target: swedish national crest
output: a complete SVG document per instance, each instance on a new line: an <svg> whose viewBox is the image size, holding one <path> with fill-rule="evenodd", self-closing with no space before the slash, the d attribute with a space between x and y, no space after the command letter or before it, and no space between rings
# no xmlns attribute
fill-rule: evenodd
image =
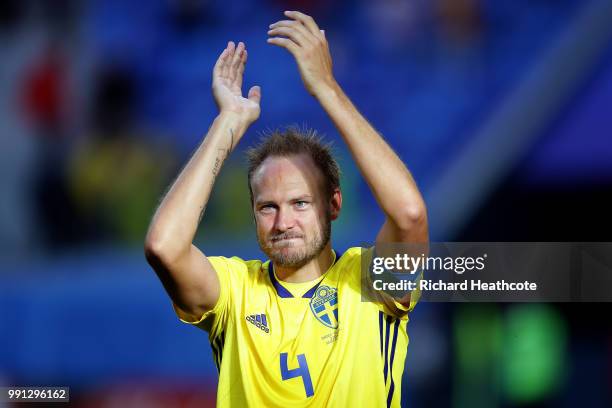
<svg viewBox="0 0 612 408"><path fill-rule="evenodd" d="M328 286L322 285L316 291L310 302L310 308L317 320L326 326L333 329L337 329L339 324L338 317L338 302L337 289Z"/></svg>

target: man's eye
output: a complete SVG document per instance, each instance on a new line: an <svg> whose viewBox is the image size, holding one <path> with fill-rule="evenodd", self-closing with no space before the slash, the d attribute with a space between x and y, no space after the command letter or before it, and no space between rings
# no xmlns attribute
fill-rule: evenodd
<svg viewBox="0 0 612 408"><path fill-rule="evenodd" d="M270 204L268 204L260 207L260 211L265 212L269 212L273 210L274 208L274 206Z"/></svg>
<svg viewBox="0 0 612 408"><path fill-rule="evenodd" d="M295 204L297 208L305 208L308 204L308 202L304 201L297 201Z"/></svg>

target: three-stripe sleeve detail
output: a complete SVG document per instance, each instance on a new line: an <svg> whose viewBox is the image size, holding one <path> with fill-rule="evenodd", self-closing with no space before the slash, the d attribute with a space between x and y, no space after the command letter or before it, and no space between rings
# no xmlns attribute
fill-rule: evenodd
<svg viewBox="0 0 612 408"><path fill-rule="evenodd" d="M380 342L381 358L384 354L383 353L383 313L381 312L379 312L379 332Z"/></svg>
<svg viewBox="0 0 612 408"><path fill-rule="evenodd" d="M211 343L211 347L213 352L214 361L218 371L220 371L221 364L222 360L222 356L225 338L225 333L221 332Z"/></svg>
<svg viewBox="0 0 612 408"><path fill-rule="evenodd" d="M393 375L393 366L396 349L399 326L400 326L400 319L394 318L385 314L381 311L379 311L379 333L381 356L384 360L383 376L385 385L386 386L389 378L389 391L387 397L387 407L390 407L395 391L395 385Z"/></svg>
<svg viewBox="0 0 612 408"><path fill-rule="evenodd" d="M390 359L390 369L392 372L396 345L397 341L398 331L400 320L395 318L394 327L394 331L392 344L391 348ZM391 375L391 382L389 391L387 399L387 407L390 407L393 398L394 390L394 381L392 373Z"/></svg>
<svg viewBox="0 0 612 408"><path fill-rule="evenodd" d="M388 370L389 352L389 342L390 332L391 318L390 316L386 316L385 321L386 325L385 323L384 356L384 380L386 385L387 379Z"/></svg>

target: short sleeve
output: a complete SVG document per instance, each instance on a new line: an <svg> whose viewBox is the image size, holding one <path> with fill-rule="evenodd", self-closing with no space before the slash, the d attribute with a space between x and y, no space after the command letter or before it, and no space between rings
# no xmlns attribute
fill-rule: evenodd
<svg viewBox="0 0 612 408"><path fill-rule="evenodd" d="M401 303L390 295L380 291L377 292L377 300L373 302L376 303L379 309L384 313L404 320L408 320L408 313L412 312L420 297L420 289L416 289L410 292L410 300L408 305Z"/></svg>
<svg viewBox="0 0 612 408"><path fill-rule="evenodd" d="M234 294L242 285L242 281L246 275L247 265L242 259L235 257L231 258L221 257L207 257L217 274L220 285L220 291L218 300L214 307L198 318L187 314L181 310L178 306L173 305L175 312L180 320L184 323L194 325L204 330L209 332L209 336L213 338L223 331L227 325L230 314L230 308L236 303Z"/></svg>
<svg viewBox="0 0 612 408"><path fill-rule="evenodd" d="M395 298L389 294L383 291L375 290L373 283L371 271L371 266L373 255L374 247L368 248L361 248L360 265L362 292L364 298L375 303L382 312L386 314L404 319L408 319L408 313L412 311L420 299L420 291L418 287L410 292L410 300L408 304L401 303ZM422 271L416 278L410 279L418 282L422 277Z"/></svg>

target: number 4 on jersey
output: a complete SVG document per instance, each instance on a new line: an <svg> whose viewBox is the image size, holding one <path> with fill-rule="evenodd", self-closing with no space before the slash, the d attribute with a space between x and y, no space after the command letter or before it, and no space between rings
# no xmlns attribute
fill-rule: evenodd
<svg viewBox="0 0 612 408"><path fill-rule="evenodd" d="M314 392L310 375L306 359L305 354L301 354L297 355L298 362L299 366L298 368L290 369L288 367L287 361L288 357L288 353L280 353L280 366L282 379L285 380L291 379L297 377L302 377L303 382L306 394L306 398L314 395Z"/></svg>

